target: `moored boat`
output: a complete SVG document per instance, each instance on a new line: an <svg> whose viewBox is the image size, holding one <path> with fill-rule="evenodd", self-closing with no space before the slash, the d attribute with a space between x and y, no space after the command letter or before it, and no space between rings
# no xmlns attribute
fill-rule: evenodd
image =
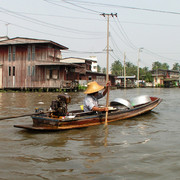
<svg viewBox="0 0 180 180"><path fill-rule="evenodd" d="M37 109L36 112L40 114L31 116L33 121L33 124L29 125L14 125L14 127L27 129L34 130L49 130L53 131L80 128L104 124L105 122L105 112L98 113L94 112L83 112L82 110L70 111L67 110L67 104L70 103L70 97L67 95L59 95L57 100L52 102L50 111L46 113L45 114L41 109ZM109 108L108 117L108 123L112 122L126 119L134 117L148 112L155 108L155 107L159 105L162 100L160 98L154 97L148 97L148 102L147 100L139 104L132 106L126 104L128 103L122 103L126 101L124 100L118 99L118 101L113 101L110 103L111 107ZM145 98L141 96L139 99L143 99ZM42 111L41 113L38 112Z"/></svg>

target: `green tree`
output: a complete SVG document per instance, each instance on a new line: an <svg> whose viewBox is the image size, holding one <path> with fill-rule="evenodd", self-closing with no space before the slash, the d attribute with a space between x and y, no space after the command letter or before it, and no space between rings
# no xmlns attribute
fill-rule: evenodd
<svg viewBox="0 0 180 180"><path fill-rule="evenodd" d="M150 72L148 67L144 67L143 69L142 67L142 73L140 75L142 76L140 78L145 80L147 82L153 82L153 78L151 72Z"/></svg>
<svg viewBox="0 0 180 180"><path fill-rule="evenodd" d="M161 69L161 65L163 65L158 61L154 62L153 62L152 66L152 70Z"/></svg>
<svg viewBox="0 0 180 180"><path fill-rule="evenodd" d="M101 72L101 68L98 64L97 66L97 72L100 73Z"/></svg>
<svg viewBox="0 0 180 180"><path fill-rule="evenodd" d="M174 65L173 63L173 67L172 70L178 70L179 71L180 70L180 66L179 63L175 63Z"/></svg>
<svg viewBox="0 0 180 180"><path fill-rule="evenodd" d="M152 70L162 69L167 70L169 69L169 65L166 63L162 63L158 61L154 62L153 62L152 66Z"/></svg>
<svg viewBox="0 0 180 180"><path fill-rule="evenodd" d="M169 69L169 65L167 63L163 63L161 66L161 69L168 70Z"/></svg>
<svg viewBox="0 0 180 180"><path fill-rule="evenodd" d="M146 72L145 79L146 82L153 82L153 78L151 73L150 72Z"/></svg>
<svg viewBox="0 0 180 180"><path fill-rule="evenodd" d="M123 67L120 61L119 60L115 61L113 64L112 62L111 68L111 72L112 74L117 76L121 74Z"/></svg>
<svg viewBox="0 0 180 180"><path fill-rule="evenodd" d="M102 73L106 74L106 69L105 66L102 70Z"/></svg>
<svg viewBox="0 0 180 180"><path fill-rule="evenodd" d="M126 75L128 76L132 76L137 74L137 65L136 67L133 63L129 62L126 62Z"/></svg>

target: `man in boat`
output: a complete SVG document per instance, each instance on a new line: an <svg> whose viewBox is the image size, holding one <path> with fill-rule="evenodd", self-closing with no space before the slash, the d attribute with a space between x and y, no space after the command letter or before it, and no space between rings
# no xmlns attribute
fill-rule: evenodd
<svg viewBox="0 0 180 180"><path fill-rule="evenodd" d="M99 99L105 96L108 90L109 85L110 87L110 82L107 83L104 92L98 92L104 89L104 86L99 85L96 81L94 81L89 83L88 82L88 86L85 92L83 93L87 94L87 95L84 100L84 110L85 112L92 111L108 111L108 108L106 107L98 107L98 99Z"/></svg>

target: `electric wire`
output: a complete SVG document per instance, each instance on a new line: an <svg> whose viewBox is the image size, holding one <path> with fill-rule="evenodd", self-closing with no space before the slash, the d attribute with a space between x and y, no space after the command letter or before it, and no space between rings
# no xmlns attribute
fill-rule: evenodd
<svg viewBox="0 0 180 180"><path fill-rule="evenodd" d="M176 15L180 15L180 12L168 11L163 10L159 10L144 8L135 7L127 6L118 5L116 4L117 5L112 4L100 3L90 2L84 1L72 0L80 3L82 3L90 5L98 5L102 6L111 7L122 8L135 10L146 11L150 12L163 13ZM69 0L65 0L67 1Z"/></svg>
<svg viewBox="0 0 180 180"><path fill-rule="evenodd" d="M71 2L69 2L66 0L67 1L63 0L63 2L67 3L79 8L88 10L89 11L100 14L102 14L102 12L93 10L82 6L80 6Z"/></svg>
<svg viewBox="0 0 180 180"><path fill-rule="evenodd" d="M65 31L65 32L69 31L67 32L76 33L80 33L80 34L84 33L84 35L87 35L92 34L90 35L102 34L102 32L94 32L82 31L78 29L79 30L75 29L66 27L53 24L42 21L41 21L37 19L22 15L13 11L8 10L4 8L0 7L1 11L2 9L4 14L5 13L11 16L16 17L18 16L18 18L31 22L37 24L51 28Z"/></svg>
<svg viewBox="0 0 180 180"><path fill-rule="evenodd" d="M48 0L43 0L46 2L52 4L56 6L59 6L65 8L69 10L73 10L74 11L83 13L87 14L87 12L88 11L82 11L72 8L61 5ZM90 13L90 11L88 14L97 14L95 13Z"/></svg>
<svg viewBox="0 0 180 180"><path fill-rule="evenodd" d="M127 40L122 39L118 32L116 31L114 27L110 25L111 28L116 35L121 41L122 42L127 46L134 50L135 48L130 44L128 43L130 42L125 41ZM120 30L121 35L126 39L123 35L121 31Z"/></svg>
<svg viewBox="0 0 180 180"><path fill-rule="evenodd" d="M57 15L53 14L49 14L37 13L31 13L20 11L22 12L13 11L16 13L22 14L26 14L36 16L41 16L54 17L58 18L73 19L85 20L96 21L104 21L104 20L96 18L89 18L85 17L71 16L64 16L56 14ZM1 10L0 12L2 12Z"/></svg>
<svg viewBox="0 0 180 180"><path fill-rule="evenodd" d="M54 17L58 18L73 19L85 20L94 21L104 21L103 19L93 18L80 17L72 16L64 16L56 14L57 15L53 14L49 14L35 13L21 12L13 11L16 13L22 14L26 14L34 16L41 16ZM172 24L163 24L151 23L141 22L125 21L120 21L122 25L123 24L137 24L141 25L154 26L171 27L178 27L176 28L180 27L180 25ZM0 12L2 12L1 10Z"/></svg>
<svg viewBox="0 0 180 180"><path fill-rule="evenodd" d="M64 52L62 53L72 53L85 54L91 53L94 54L105 54L105 52L103 51L83 51L71 50L67 50Z"/></svg>
<svg viewBox="0 0 180 180"><path fill-rule="evenodd" d="M136 50L139 49L130 40L126 32L125 32L125 30L124 30L123 26L121 25L119 18L117 18L117 22L116 21L116 18L115 21L119 30L122 32L123 37L125 37L125 38L128 42L132 48L133 47L134 49L136 49ZM121 31L122 28L122 31ZM118 23L117 22L118 22Z"/></svg>
<svg viewBox="0 0 180 180"><path fill-rule="evenodd" d="M147 54L153 55L162 59L165 59L172 62L173 61L177 62L180 61L180 58L179 60L175 59L177 60L170 58L166 57L158 54L152 51L145 48L144 49Z"/></svg>
<svg viewBox="0 0 180 180"><path fill-rule="evenodd" d="M51 36L64 38L71 39L85 40L86 39L90 40L99 39L104 39L104 37L100 38L102 37L96 38L98 37L94 38L96 37L92 38L93 37L87 38L88 37L84 38L79 37L75 36L77 37L67 36L62 35L47 33L42 31L36 30L26 27L12 23L2 20L0 20L2 22L6 23L7 25L7 23L14 26L18 27L22 29L24 29L38 33L43 34L50 35Z"/></svg>

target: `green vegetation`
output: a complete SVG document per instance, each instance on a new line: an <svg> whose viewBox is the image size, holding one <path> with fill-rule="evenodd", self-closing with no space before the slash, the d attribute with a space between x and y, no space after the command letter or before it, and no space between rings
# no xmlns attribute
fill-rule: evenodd
<svg viewBox="0 0 180 180"><path fill-rule="evenodd" d="M117 60L113 62L110 69L112 74L118 76L123 76L124 74L124 65L119 61L121 60ZM148 67L145 67L141 68L140 66L139 71L139 78L146 81L147 82L152 82L153 80L152 75ZM137 66L130 62L126 62L126 76L130 76L137 75ZM152 65L152 69L151 70L161 69L165 70L169 70L169 65L166 63L162 63L158 61L154 61ZM180 64L178 63L174 63L173 66L172 70L180 70ZM98 67L99 71L106 74L106 68L101 68L99 65Z"/></svg>
<svg viewBox="0 0 180 180"><path fill-rule="evenodd" d="M84 91L87 87L82 85L79 85L78 88L78 90Z"/></svg>

